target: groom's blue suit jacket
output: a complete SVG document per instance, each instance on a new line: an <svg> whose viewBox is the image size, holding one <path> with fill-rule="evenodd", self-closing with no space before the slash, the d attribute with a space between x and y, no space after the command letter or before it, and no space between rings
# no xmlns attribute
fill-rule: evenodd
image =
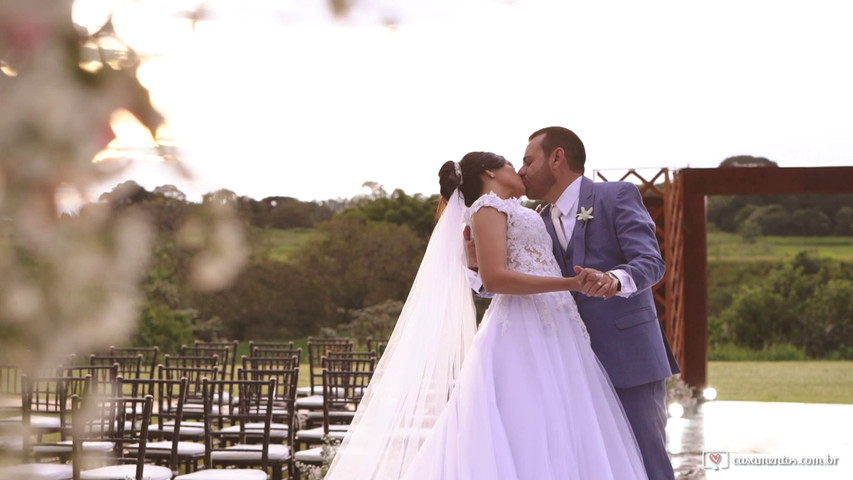
<svg viewBox="0 0 853 480"><path fill-rule="evenodd" d="M659 321L651 288L664 277L665 267L656 237L656 227L643 203L637 187L629 182L608 182L596 183L582 176L578 208L592 209L593 219L587 221L577 220L567 250L563 251L558 241L548 206L541 213L554 245L554 253L564 276L574 276L573 266L591 267L603 271L618 269L626 271L636 283L637 291L626 299L618 296L605 300L576 293L575 297L579 311L591 337L591 345L616 388L627 388L666 378L680 371Z"/></svg>

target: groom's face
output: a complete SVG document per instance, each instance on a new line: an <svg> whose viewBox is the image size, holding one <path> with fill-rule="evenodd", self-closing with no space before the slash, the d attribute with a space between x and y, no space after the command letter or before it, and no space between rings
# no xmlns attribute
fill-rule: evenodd
<svg viewBox="0 0 853 480"><path fill-rule="evenodd" d="M541 144L544 137L544 133L531 139L525 151L522 167L518 171L525 185L527 197L534 200L543 200L549 190L556 180L549 166L548 160L545 156Z"/></svg>

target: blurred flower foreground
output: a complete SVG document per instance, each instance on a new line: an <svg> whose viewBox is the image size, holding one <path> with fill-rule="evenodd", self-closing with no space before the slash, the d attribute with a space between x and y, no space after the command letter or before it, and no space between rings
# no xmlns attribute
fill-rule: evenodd
<svg viewBox="0 0 853 480"><path fill-rule="evenodd" d="M153 238L152 226L144 213L134 208L115 209L114 202L95 202L80 211L80 215L61 215L58 206L60 191L71 188L85 196L87 188L115 173L92 159L114 139L109 119L119 108L131 112L155 137L163 118L152 106L148 92L136 79L140 58L116 36L109 20L95 33L74 25L72 18L73 0L3 0L0 4L0 220L0 363L19 363L34 369L54 365L69 353L91 351L128 338L139 318L140 284L148 266ZM245 261L241 226L233 217L226 202L208 202L204 210L185 219L187 249L194 254L192 278L196 289L211 290L229 285ZM181 171L181 162L163 149L161 157Z"/></svg>

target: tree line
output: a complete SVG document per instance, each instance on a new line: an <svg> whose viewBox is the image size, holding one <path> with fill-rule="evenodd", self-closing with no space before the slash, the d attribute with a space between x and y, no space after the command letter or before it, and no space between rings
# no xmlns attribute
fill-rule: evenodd
<svg viewBox="0 0 853 480"><path fill-rule="evenodd" d="M433 227L438 196L409 195L400 190L388 193L378 186L369 194L346 200L307 202L288 197L270 197L258 200L221 190L204 195L200 203L191 202L175 186L167 185L148 191L134 182L125 182L99 198L116 210L133 209L146 216L156 230L156 244L152 262L143 281L145 300L141 308L140 323L132 342L142 345L156 344L167 351L177 350L181 344L197 339L224 337L236 339L296 338L318 333L324 327L333 328L357 318L361 310L388 301L403 301L409 290ZM241 219L252 252L248 264L233 284L221 291L206 293L189 288L191 249L187 247L184 219L191 213L201 211L208 202L231 206ZM318 230L317 240L304 245L286 261L270 260L264 234L265 229L286 229L313 228Z"/></svg>
<svg viewBox="0 0 853 480"><path fill-rule="evenodd" d="M760 235L787 236L853 236L853 194L837 194L835 195L759 195L713 196L708 198L707 211L708 223L722 231L740 234L748 239ZM779 166L775 163L763 157L737 156L728 158L721 163L719 167L775 168Z"/></svg>
<svg viewBox="0 0 853 480"><path fill-rule="evenodd" d="M297 338L324 332L389 333L410 288L434 224L438 196L409 195L399 189L389 193L375 187L371 194L345 200L305 202L289 197L272 197L256 200L223 190L204 195L200 204L189 201L175 186L163 186L149 191L129 181L100 198L117 209L133 208L148 216L157 229L156 252L143 284L145 295L140 324L132 341L139 344L157 344L167 351L195 339L232 338L242 340L264 338ZM795 344L818 356L839 348L844 352L853 342L848 333L852 313L842 307L850 287L849 265L825 266L817 272L808 259L799 258L794 266L782 266L777 274L771 265L755 275L767 280L760 291L749 290L736 280L711 292L713 302L711 340L717 343L731 343L756 348L780 342ZM234 283L223 290L211 293L198 292L189 287L191 253L182 239L188 234L181 229L185 216L211 202L229 205L238 212L251 248L250 261ZM319 233L285 261L272 260L264 235L269 229L313 228ZM808 275L810 288L795 291L785 281L800 274ZM751 275L744 266L729 264L727 276ZM815 205L832 208L832 200L813 199ZM784 303L796 299L810 299L795 306ZM822 328L837 340L830 341L820 334ZM480 300L478 306L481 314L488 302ZM773 312L788 312L782 321ZM840 305L834 311L819 305ZM829 279L836 280L827 291Z"/></svg>

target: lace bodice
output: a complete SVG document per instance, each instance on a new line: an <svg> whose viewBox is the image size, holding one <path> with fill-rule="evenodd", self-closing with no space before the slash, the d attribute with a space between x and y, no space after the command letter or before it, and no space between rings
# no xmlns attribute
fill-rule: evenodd
<svg viewBox="0 0 853 480"><path fill-rule="evenodd" d="M522 273L543 276L562 276L559 266L553 255L552 241L539 214L521 205L520 199L502 199L492 192L476 200L465 213L466 224L471 225L471 216L481 208L490 206L507 215L507 268ZM514 298L526 298L530 300L545 325L553 324L555 317L554 309L564 309L556 317L566 316L574 321L585 340L589 344L590 338L572 297L567 291L522 296L510 295L496 295L489 307L489 311L505 333L510 326L509 309L507 303L512 302Z"/></svg>
<svg viewBox="0 0 853 480"><path fill-rule="evenodd" d="M520 199L502 199L492 192L478 198L467 211L465 217L466 223L471 225L471 216L483 207L492 207L507 215L507 269L523 273L544 276L560 276L561 272L558 264L554 258L552 250L552 241L540 216L536 212L521 205Z"/></svg>

